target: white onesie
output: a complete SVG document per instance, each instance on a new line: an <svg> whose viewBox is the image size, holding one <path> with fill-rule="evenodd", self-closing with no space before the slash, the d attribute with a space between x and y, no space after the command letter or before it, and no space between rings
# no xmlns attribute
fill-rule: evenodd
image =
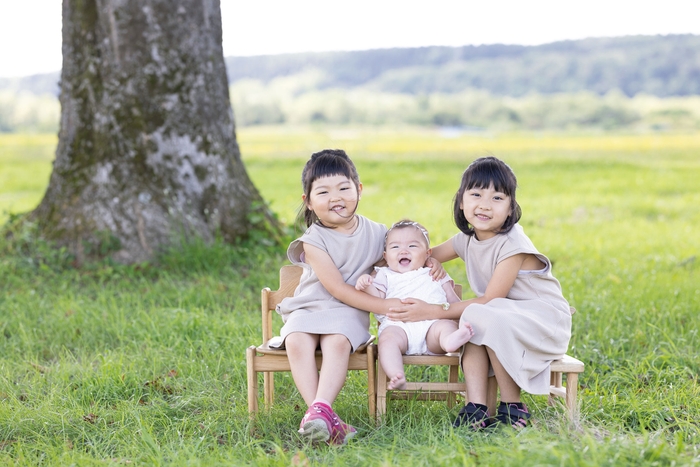
<svg viewBox="0 0 700 467"><path fill-rule="evenodd" d="M387 267L375 267L377 273L372 283L377 289L385 294L385 298L416 298L431 304L442 304L452 300L448 300L443 285L447 282L454 288L454 283L448 274L441 281L434 281L430 275L430 269L425 267L403 273L396 272ZM430 326L437 320L426 320L411 322L404 322L392 320L385 316L377 314L376 316L379 322L378 335L389 326L397 326L404 330L408 339L408 349L405 355L433 354L427 350L426 338ZM458 299L455 294L454 299Z"/></svg>

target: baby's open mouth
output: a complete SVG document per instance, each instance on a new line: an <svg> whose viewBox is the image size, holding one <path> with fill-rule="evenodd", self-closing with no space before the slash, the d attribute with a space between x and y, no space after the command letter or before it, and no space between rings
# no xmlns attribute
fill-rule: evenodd
<svg viewBox="0 0 700 467"><path fill-rule="evenodd" d="M403 258L399 260L399 264L405 266L406 266L410 265L411 261L409 258Z"/></svg>

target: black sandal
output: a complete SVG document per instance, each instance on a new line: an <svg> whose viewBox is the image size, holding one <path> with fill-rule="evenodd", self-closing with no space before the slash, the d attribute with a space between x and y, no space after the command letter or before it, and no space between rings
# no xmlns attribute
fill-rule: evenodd
<svg viewBox="0 0 700 467"><path fill-rule="evenodd" d="M501 402L497 411L496 420L501 423L510 425L514 428L519 429L527 427L530 424L528 420L530 419L531 415L528 411L526 406L522 403L511 403Z"/></svg>
<svg viewBox="0 0 700 467"><path fill-rule="evenodd" d="M477 431L487 427L492 424L492 422L486 406L482 404L476 404L469 402L462 408L453 424L454 429L461 426L468 426L474 430Z"/></svg>

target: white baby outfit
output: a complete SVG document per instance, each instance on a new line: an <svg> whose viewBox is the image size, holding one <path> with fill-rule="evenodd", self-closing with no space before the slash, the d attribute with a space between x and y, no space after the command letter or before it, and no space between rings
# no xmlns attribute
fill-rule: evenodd
<svg viewBox="0 0 700 467"><path fill-rule="evenodd" d="M442 284L449 283L451 289L455 285L448 275L439 281L434 281L430 275L430 269L426 267L403 273L396 272L387 267L376 267L377 274L372 283L378 290L386 294L386 298L416 298L431 304L440 304L459 300L456 296L448 300ZM379 323L378 336L389 326L397 326L404 330L408 338L408 349L405 355L433 354L427 349L426 338L430 326L437 320L425 320L413 322L404 322L392 320L384 315L376 314Z"/></svg>

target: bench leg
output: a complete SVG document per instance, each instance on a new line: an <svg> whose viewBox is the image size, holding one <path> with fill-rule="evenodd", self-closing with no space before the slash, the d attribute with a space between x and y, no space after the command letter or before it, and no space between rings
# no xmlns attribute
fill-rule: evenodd
<svg viewBox="0 0 700 467"><path fill-rule="evenodd" d="M263 387L265 409L270 410L272 406L274 399L274 372L263 372L263 381L264 389Z"/></svg>
<svg viewBox="0 0 700 467"><path fill-rule="evenodd" d="M563 388L562 381L562 373L558 371L552 371L550 375L550 385L551 387L560 389ZM548 397L548 405L553 406L555 403L556 397L551 391Z"/></svg>
<svg viewBox="0 0 700 467"><path fill-rule="evenodd" d="M566 404L569 421L573 421L575 418L577 407L578 373L567 373L566 378L567 383L566 390Z"/></svg>
<svg viewBox="0 0 700 467"><path fill-rule="evenodd" d="M367 349L368 385L368 408L370 417L375 421L377 417L377 379L376 368L377 364L376 353L376 345L370 344Z"/></svg>
<svg viewBox="0 0 700 467"><path fill-rule="evenodd" d="M451 383L459 383L459 365L452 365L449 367L449 371L448 382ZM453 408L456 402L456 394L453 392L448 392L446 396L447 406L451 410Z"/></svg>
<svg viewBox="0 0 700 467"><path fill-rule="evenodd" d="M377 373L376 384L377 388L376 393L376 421L379 425L386 414L387 406L387 376L380 363L377 366Z"/></svg>
<svg viewBox="0 0 700 467"><path fill-rule="evenodd" d="M246 349L247 374L248 409L249 413L252 415L258 412L258 378L254 366L254 360L256 351L255 347L250 347Z"/></svg>

